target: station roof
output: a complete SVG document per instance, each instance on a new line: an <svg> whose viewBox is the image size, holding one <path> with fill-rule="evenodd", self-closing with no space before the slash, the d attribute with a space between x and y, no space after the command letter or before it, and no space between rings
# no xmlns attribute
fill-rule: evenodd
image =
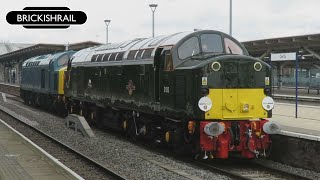
<svg viewBox="0 0 320 180"><path fill-rule="evenodd" d="M242 42L242 44L246 47L249 52L250 55L256 57L260 57L264 55L265 54L276 53L295 52L300 51L301 56L302 55L312 54L316 57L315 52L320 52L320 34L312 34L308 35L303 35L299 36L285 37L266 39L250 41Z"/></svg>
<svg viewBox="0 0 320 180"><path fill-rule="evenodd" d="M30 44L16 43L4 42L0 42L0 55L8 53L14 51L28 47L32 46L33 45L35 44Z"/></svg>
<svg viewBox="0 0 320 180"><path fill-rule="evenodd" d="M31 58L31 57L40 55L52 53L62 51L65 49L64 45L52 44L37 44L32 46L31 46L21 49L4 54L0 55L0 62L4 62L7 61L15 63L16 62L27 59Z"/></svg>
<svg viewBox="0 0 320 180"><path fill-rule="evenodd" d="M32 57L47 54L60 52L65 50L67 46L60 44L44 44L40 43L40 44L31 45L24 48L15 50L7 53L5 54L0 54L0 62L11 62L13 63L31 58ZM81 42L68 45L68 50L74 50L76 51L85 48L93 46L100 45L101 44L96 42L90 41L84 41L86 42Z"/></svg>

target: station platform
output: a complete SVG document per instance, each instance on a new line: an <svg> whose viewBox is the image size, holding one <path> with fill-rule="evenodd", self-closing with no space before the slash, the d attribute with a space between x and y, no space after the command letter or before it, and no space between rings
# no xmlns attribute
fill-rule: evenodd
<svg viewBox="0 0 320 180"><path fill-rule="evenodd" d="M44 179L49 180L76 179L68 174L64 174L59 168L51 162L42 154L34 150L33 145L28 143L22 136L1 120L0 121L0 180L15 180Z"/></svg>
<svg viewBox="0 0 320 180"><path fill-rule="evenodd" d="M276 101L273 111L273 115L270 120L276 121L280 124L282 129L281 134L289 136L304 138L306 139L320 141L320 106L298 105L298 115L295 119L295 104L283 103L277 103Z"/></svg>

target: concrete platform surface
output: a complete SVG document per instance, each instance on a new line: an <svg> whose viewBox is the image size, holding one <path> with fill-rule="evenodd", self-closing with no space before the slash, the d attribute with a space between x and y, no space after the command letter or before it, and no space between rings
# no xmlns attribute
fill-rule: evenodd
<svg viewBox="0 0 320 180"><path fill-rule="evenodd" d="M0 180L16 180L43 179L50 180L71 179L71 177L59 171L57 167L50 162L44 157L30 147L31 145L25 142L15 133L4 124L0 122Z"/></svg>
<svg viewBox="0 0 320 180"><path fill-rule="evenodd" d="M298 105L298 118L295 118L295 104L280 103L276 103L274 108L273 111L273 117L269 120L272 120L280 123L283 131L288 131L282 133L285 135L290 135L290 133L288 134L287 132L293 132L291 133L294 136L312 135L310 136L305 136L306 140L307 139L317 140L316 139L320 140L320 106L318 106ZM311 137L313 136L318 136L316 137Z"/></svg>

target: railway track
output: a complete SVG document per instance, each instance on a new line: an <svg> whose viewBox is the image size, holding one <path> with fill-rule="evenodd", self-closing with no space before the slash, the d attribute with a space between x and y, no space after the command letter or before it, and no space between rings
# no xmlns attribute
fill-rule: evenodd
<svg viewBox="0 0 320 180"><path fill-rule="evenodd" d="M258 180L256 179L262 180L262 179L266 180L273 179L271 180L278 179L301 180L310 180L312 179L306 177L280 170L265 166L259 163L256 163L252 161L244 161L242 162L230 160L226 161L218 161L220 160L210 163L202 161L194 161L193 163L205 168L211 171L220 173L230 177L230 178L242 180Z"/></svg>
<svg viewBox="0 0 320 180"><path fill-rule="evenodd" d="M46 151L50 154L68 167L81 176L86 179L118 179L125 180L126 178L118 174L112 170L105 167L97 162L82 154L76 150L61 142L52 137L44 132L33 126L20 119L20 116L17 117L5 108L1 107L0 113L1 119L12 127L13 127L21 133Z"/></svg>
<svg viewBox="0 0 320 180"><path fill-rule="evenodd" d="M274 168L264 165L263 162L257 162L254 160L240 160L236 159L232 160L231 159L225 160L219 160L219 159L211 161L193 160L189 158L182 157L178 157L164 149L159 148L155 149L152 145L141 142L136 143L143 148L147 148L151 151L155 151L161 154L165 154L170 157L174 157L176 160L181 161L199 168L211 171L213 173L217 174L224 175L232 179L241 180L273 180L277 179L281 180L285 179L292 180L312 180L312 178L305 177L298 174L288 172L284 170ZM200 179L197 177L175 168L149 158L143 157L143 155L136 154L136 155L145 160L169 171L177 174L188 179L197 180ZM122 140L127 140L124 136ZM214 179L214 177L211 178Z"/></svg>

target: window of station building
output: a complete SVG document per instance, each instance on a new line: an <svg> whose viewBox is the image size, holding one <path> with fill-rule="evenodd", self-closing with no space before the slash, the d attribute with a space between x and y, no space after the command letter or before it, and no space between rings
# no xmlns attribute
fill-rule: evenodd
<svg viewBox="0 0 320 180"><path fill-rule="evenodd" d="M143 54L142 59L146 59L151 58L151 55L154 49L152 48L150 49L146 49L144 53Z"/></svg>
<svg viewBox="0 0 320 180"><path fill-rule="evenodd" d="M124 52L119 52L116 58L116 61L119 61L123 59Z"/></svg>
<svg viewBox="0 0 320 180"><path fill-rule="evenodd" d="M114 61L116 57L117 53L112 53L109 59L109 61Z"/></svg>
<svg viewBox="0 0 320 180"><path fill-rule="evenodd" d="M63 55L63 56L59 58L57 62L58 66L66 66L69 60L69 56L67 55Z"/></svg>
<svg viewBox="0 0 320 180"><path fill-rule="evenodd" d="M243 54L243 51L241 47L233 41L228 38L224 38L225 47L226 51L226 53L233 54Z"/></svg>
<svg viewBox="0 0 320 180"><path fill-rule="evenodd" d="M189 57L200 53L200 50L198 38L194 37L191 37L191 38L187 40L182 44L180 46L178 49L178 55L181 60L185 59Z"/></svg>
<svg viewBox="0 0 320 180"><path fill-rule="evenodd" d="M136 54L138 50L131 50L128 55L127 58L127 60L134 60Z"/></svg>
<svg viewBox="0 0 320 180"><path fill-rule="evenodd" d="M200 36L201 40L201 46L202 52L207 53L222 53L223 51L222 39L220 35L214 34L203 34Z"/></svg>

